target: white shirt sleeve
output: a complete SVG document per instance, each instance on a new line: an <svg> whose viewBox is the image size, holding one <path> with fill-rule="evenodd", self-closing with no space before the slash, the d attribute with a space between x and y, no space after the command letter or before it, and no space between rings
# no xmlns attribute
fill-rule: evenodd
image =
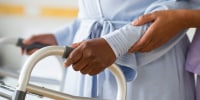
<svg viewBox="0 0 200 100"><path fill-rule="evenodd" d="M104 39L106 40L113 50L117 58L118 57L124 55L128 50L140 37L142 33L145 33L141 31L144 31L140 28L144 28L142 27L136 27L130 24L127 25L121 28L120 29L108 34L108 35L103 36Z"/></svg>

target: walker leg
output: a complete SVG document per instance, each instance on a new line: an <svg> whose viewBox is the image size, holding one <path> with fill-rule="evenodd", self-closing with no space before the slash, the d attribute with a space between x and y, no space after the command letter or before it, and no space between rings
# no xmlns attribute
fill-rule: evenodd
<svg viewBox="0 0 200 100"><path fill-rule="evenodd" d="M15 92L12 100L25 100L26 94L26 92L17 90Z"/></svg>

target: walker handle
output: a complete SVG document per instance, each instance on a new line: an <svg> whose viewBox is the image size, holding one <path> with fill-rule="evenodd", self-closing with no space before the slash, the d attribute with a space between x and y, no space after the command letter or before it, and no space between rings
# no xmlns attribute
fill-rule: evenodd
<svg viewBox="0 0 200 100"><path fill-rule="evenodd" d="M55 55L64 56L62 57L67 58L72 50L74 49L70 47L52 46L47 46L49 47L45 47L37 51L29 57L23 66L21 71L20 74L17 87L14 95L12 100L24 100L26 95L27 89L27 88L31 74L32 71L34 67L39 61L48 56ZM126 81L122 71L121 70L118 66L114 65L108 67L109 69L115 77L116 78L118 90L117 95L117 100L126 100ZM100 99L93 98L81 97L65 94L61 94L58 92L49 91L48 93L43 89L42 91L41 88L38 92L38 90L32 90L33 94L34 93L40 92L41 95L44 95L48 97L53 97L60 100L81 100L98 100Z"/></svg>
<svg viewBox="0 0 200 100"><path fill-rule="evenodd" d="M67 59L69 55L74 49L74 48L66 46L65 47L64 53L62 57Z"/></svg>
<svg viewBox="0 0 200 100"><path fill-rule="evenodd" d="M21 38L19 38L16 45L28 51L34 49L39 49L50 45L47 44L43 44L38 42L28 45L23 44L23 39Z"/></svg>

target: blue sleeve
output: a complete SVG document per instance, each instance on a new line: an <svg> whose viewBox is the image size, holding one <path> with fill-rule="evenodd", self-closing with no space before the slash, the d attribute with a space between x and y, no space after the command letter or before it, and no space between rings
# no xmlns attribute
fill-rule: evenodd
<svg viewBox="0 0 200 100"><path fill-rule="evenodd" d="M138 26L134 26L130 24L127 25L107 35L106 35L102 37L106 40L113 50L116 56L117 57L121 56L127 53L129 48L137 41L146 30L148 26L149 25ZM144 14L149 13L160 10L176 9L189 8L188 2L183 1L178 2L172 1L164 1L166 2L161 1L163 2L158 2L154 3L147 8L144 13Z"/></svg>
<svg viewBox="0 0 200 100"><path fill-rule="evenodd" d="M79 27L79 23L80 23L78 19L76 19L73 23L58 30L54 32L54 35L58 44L58 45L63 46L72 44L73 40L77 30Z"/></svg>
<svg viewBox="0 0 200 100"><path fill-rule="evenodd" d="M107 35L103 36L103 37L108 43L113 50L117 58L116 64L117 62L117 64L125 66L126 67L121 67L124 73L127 80L129 81L134 79L137 74L136 70L135 70L137 66L143 66L150 63L150 62L154 61L160 57L165 54L177 44L185 35L186 34L180 34L165 45L158 49L156 49L148 53L141 53L137 54L133 53L131 54L127 54L129 48L134 44L135 44L138 39L144 34L147 29L149 25L150 24L148 24L141 26L134 26L130 24L128 24L123 27ZM145 10L144 14L149 13L150 13L161 10L176 9L190 8L188 2L184 1L177 2L175 1L166 1L164 2L156 2L151 5Z"/></svg>

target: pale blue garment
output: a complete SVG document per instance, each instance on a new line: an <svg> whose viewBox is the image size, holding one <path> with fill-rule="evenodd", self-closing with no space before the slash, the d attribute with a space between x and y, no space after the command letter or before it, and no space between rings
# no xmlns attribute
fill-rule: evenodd
<svg viewBox="0 0 200 100"><path fill-rule="evenodd" d="M159 10L175 9L180 8L188 8L189 2L176 2L176 0L79 0L79 13L78 17L73 24L59 31L55 32L55 35L59 45L68 45L72 43L81 41L89 38L93 38L101 36L107 41L115 53L118 59L117 59L116 63L120 65L126 77L128 88L127 100L194 100L194 89L193 76L188 73L184 70L185 54L189 43L187 38L183 32L179 34L165 45L159 48L148 53L140 53L126 54L131 45L135 43L145 31L148 25L137 27L130 25L130 22L139 16L145 13L148 13ZM75 72L71 67L67 69L65 92L75 95L85 96L90 97L105 98L106 99L115 100L117 89L115 80L111 73L107 70L98 75L94 78L87 75L82 75L78 72Z"/></svg>

